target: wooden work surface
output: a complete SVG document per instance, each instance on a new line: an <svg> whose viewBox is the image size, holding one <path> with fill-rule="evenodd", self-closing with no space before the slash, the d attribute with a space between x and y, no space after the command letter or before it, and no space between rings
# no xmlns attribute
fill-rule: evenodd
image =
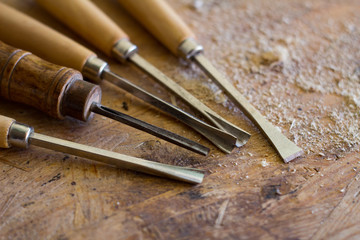
<svg viewBox="0 0 360 240"><path fill-rule="evenodd" d="M70 119L55 120L32 108L0 100L0 113L14 118L35 128L36 132L156 161L182 166L190 166L207 170L204 182L196 186L102 165L80 158L35 147L26 150L12 149L0 151L0 239L281 239L360 239L360 155L358 150L360 97L360 2L356 0L285 1L251 0L201 1L197 0L169 1L192 28L205 48L205 54L263 114L287 136L305 150L305 155L285 165L261 134L197 67L176 58L122 10L115 0L97 1L96 3L127 31L133 42L139 46L141 55L174 79L222 116L251 133L252 137L245 146L225 155L192 130L144 103L107 83L103 83L103 104L198 141L212 149L209 157L202 157L129 127L97 115L88 124ZM149 91L190 111L187 107L147 76L129 64L122 65L98 53L110 62L113 70L139 84ZM37 6L32 0L4 0L9 4L48 24L76 40L95 50Z"/></svg>

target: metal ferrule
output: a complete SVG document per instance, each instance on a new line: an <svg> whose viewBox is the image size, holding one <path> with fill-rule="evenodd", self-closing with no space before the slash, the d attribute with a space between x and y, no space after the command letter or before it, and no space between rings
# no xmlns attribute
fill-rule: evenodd
<svg viewBox="0 0 360 240"><path fill-rule="evenodd" d="M9 132L8 139L10 145L13 146L23 148L28 148L30 135L33 133L33 128L27 125L15 122L11 125Z"/></svg>
<svg viewBox="0 0 360 240"><path fill-rule="evenodd" d="M84 77L92 82L92 83L99 84L102 80L101 76L104 70L108 68L108 63L104 61L96 56L92 56L94 57L90 57L86 62L82 70L82 73Z"/></svg>
<svg viewBox="0 0 360 240"><path fill-rule="evenodd" d="M194 39L190 38L189 38L185 40L179 45L178 51L180 56L185 59L189 59L198 54L199 53L203 52L203 46L202 46L195 41Z"/></svg>
<svg viewBox="0 0 360 240"><path fill-rule="evenodd" d="M132 55L136 53L137 53L138 49L137 46L132 43L127 39L121 39L115 44L112 50L112 55L118 60L122 62L124 62Z"/></svg>

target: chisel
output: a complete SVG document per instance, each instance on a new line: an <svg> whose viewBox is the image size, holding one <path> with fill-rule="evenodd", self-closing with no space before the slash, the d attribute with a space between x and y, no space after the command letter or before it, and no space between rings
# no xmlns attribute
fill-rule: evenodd
<svg viewBox="0 0 360 240"><path fill-rule="evenodd" d="M246 99L210 62L203 54L203 47L197 42L194 34L186 24L166 2L162 0L118 0L122 6L136 18L140 22L174 54L188 60L192 60L215 82L219 85L222 89L258 127L268 139L280 155L284 162L288 162L299 156L303 153L302 149L297 146L287 138L260 114Z"/></svg>
<svg viewBox="0 0 360 240"><path fill-rule="evenodd" d="M48 136L34 132L33 128L24 124L18 122L11 118L0 115L0 148L8 148L12 147L27 148L31 145L66 153L90 159L95 161L104 163L121 168L123 168L158 176L182 181L195 184L202 182L204 175L203 171L191 168L173 166L150 161L143 159L117 153L85 145Z"/></svg>
<svg viewBox="0 0 360 240"><path fill-rule="evenodd" d="M102 11L94 4L90 1L78 0L63 0L59 1L47 0L36 0L41 6L70 28L92 44L104 53L114 57L122 62L128 61L134 64L147 73L170 90L171 92L179 97L191 107L201 114L216 127L237 137L237 141L236 145L239 147L245 144L248 140L250 136L247 132L232 124L217 114L179 85L174 81L148 62L137 53L137 46L130 42L128 35Z"/></svg>
<svg viewBox="0 0 360 240"><path fill-rule="evenodd" d="M105 116L146 132L182 147L203 155L208 155L209 149L195 142L163 129L152 125L127 115L104 106L100 104L101 98L101 90L99 86L82 80L82 76L80 72L72 69L63 67L47 62L28 52L17 49L0 42L0 96L6 99L32 106L54 117L61 119L68 116L84 121L87 121L95 113Z"/></svg>
<svg viewBox="0 0 360 240"><path fill-rule="evenodd" d="M81 71L85 78L86 78L94 83L98 83L103 79L107 80L127 91L135 96L173 116L194 129L204 136L222 150L228 153L232 151L235 146L237 141L236 137L226 132L206 124L198 119L176 107L147 92L139 87L111 72L106 62L97 57L95 53L45 25L26 15L4 4L0 3L0 10L3 14L0 14L0 40L17 47L28 50L45 59L60 65L70 67Z"/></svg>

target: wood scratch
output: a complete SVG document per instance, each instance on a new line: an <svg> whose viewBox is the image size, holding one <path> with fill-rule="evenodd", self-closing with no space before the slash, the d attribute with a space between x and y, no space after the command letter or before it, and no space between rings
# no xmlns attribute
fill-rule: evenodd
<svg viewBox="0 0 360 240"><path fill-rule="evenodd" d="M161 240L165 239L165 238L162 234L160 230L159 230L157 226L152 226L152 230L153 230L156 237L156 239L160 239Z"/></svg>
<svg viewBox="0 0 360 240"><path fill-rule="evenodd" d="M13 201L17 195L17 193L13 194L12 194L5 203L3 207L0 211L0 217L1 219Z"/></svg>
<svg viewBox="0 0 360 240"><path fill-rule="evenodd" d="M215 222L215 227L220 227L224 217L229 201L229 199L226 199L221 205L219 209L219 213L217 218Z"/></svg>
<svg viewBox="0 0 360 240"><path fill-rule="evenodd" d="M322 222L322 227L315 232L311 238L312 239L320 239L329 238L330 235L333 239L337 239L333 235L340 236L341 234L345 234L346 230L346 226L351 226L354 222L358 221L358 216L353 209L358 209L359 204L359 200L355 199L359 192L360 184L356 179L359 174L359 172L345 188L347 190L343 197ZM339 219L341 219L341 224L339 224Z"/></svg>
<svg viewBox="0 0 360 240"><path fill-rule="evenodd" d="M11 162L11 161L6 160L8 159L0 158L0 162L1 162L8 165L13 167L24 171L29 172L29 170L19 166L19 165L16 164Z"/></svg>

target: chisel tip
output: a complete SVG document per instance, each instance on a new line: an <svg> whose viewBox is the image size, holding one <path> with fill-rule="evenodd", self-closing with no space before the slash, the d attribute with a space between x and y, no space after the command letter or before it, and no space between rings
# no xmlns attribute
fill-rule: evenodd
<svg viewBox="0 0 360 240"><path fill-rule="evenodd" d="M291 161L304 154L303 150L300 148L296 146L295 147L297 148L293 150L291 154L285 155L285 156L280 153L279 153L281 156L284 162L287 163Z"/></svg>

